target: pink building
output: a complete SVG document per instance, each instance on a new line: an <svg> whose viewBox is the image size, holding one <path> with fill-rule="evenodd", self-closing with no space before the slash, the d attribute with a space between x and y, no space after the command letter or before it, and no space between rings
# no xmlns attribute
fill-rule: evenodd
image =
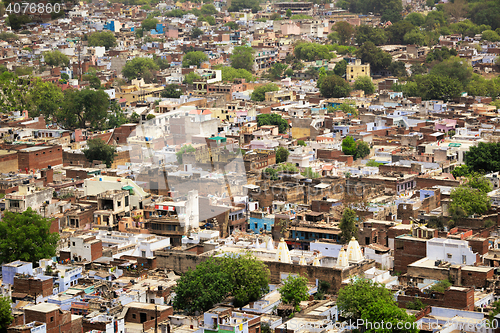
<svg viewBox="0 0 500 333"><path fill-rule="evenodd" d="M281 30L283 35L300 35L300 27L296 24L293 22L286 22L281 24Z"/></svg>
<svg viewBox="0 0 500 333"><path fill-rule="evenodd" d="M457 123L457 121L456 120L448 119L442 119L444 120L436 121L435 126L435 131L443 132L448 133L448 131L453 130L455 130Z"/></svg>
<svg viewBox="0 0 500 333"><path fill-rule="evenodd" d="M169 38L177 39L179 37L178 34L178 29L175 29L169 28L165 31L165 35L168 39Z"/></svg>

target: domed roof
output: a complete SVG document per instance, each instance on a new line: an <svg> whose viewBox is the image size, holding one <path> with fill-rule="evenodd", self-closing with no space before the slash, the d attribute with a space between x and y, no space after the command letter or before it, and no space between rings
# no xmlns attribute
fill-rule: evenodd
<svg viewBox="0 0 500 333"><path fill-rule="evenodd" d="M347 252L347 258L349 262L358 262L363 260L364 258L361 249L357 240L353 237L352 238L348 245Z"/></svg>
<svg viewBox="0 0 500 333"><path fill-rule="evenodd" d="M299 265L307 265L306 259L305 258L303 254L300 258L299 263Z"/></svg>
<svg viewBox="0 0 500 333"><path fill-rule="evenodd" d="M343 268L348 267L349 265L346 251L343 249L341 249L338 256L337 261L336 267Z"/></svg>
<svg viewBox="0 0 500 333"><path fill-rule="evenodd" d="M290 263L291 261L291 257L289 252L288 247L283 238L280 239L280 240L276 254L276 260L281 262L284 263Z"/></svg>

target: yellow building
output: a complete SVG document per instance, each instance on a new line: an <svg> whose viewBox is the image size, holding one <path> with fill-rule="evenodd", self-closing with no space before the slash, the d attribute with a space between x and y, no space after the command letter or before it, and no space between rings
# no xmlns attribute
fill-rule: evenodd
<svg viewBox="0 0 500 333"><path fill-rule="evenodd" d="M119 100L123 98L126 100L126 105L130 107L130 103L144 101L149 97L160 97L160 93L164 90L163 86L151 84L145 84L143 79L139 80L132 80L131 85L121 86L116 93L116 99Z"/></svg>
<svg viewBox="0 0 500 333"><path fill-rule="evenodd" d="M357 79L358 77L362 76L366 76L370 77L371 76L370 71L370 64L362 64L360 59L356 59L354 64L348 64L346 70L346 79L349 81L353 81Z"/></svg>

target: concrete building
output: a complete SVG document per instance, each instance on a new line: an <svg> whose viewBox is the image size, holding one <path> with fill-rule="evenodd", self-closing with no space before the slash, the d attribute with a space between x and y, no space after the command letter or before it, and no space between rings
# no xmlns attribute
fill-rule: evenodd
<svg viewBox="0 0 500 333"><path fill-rule="evenodd" d="M349 81L355 81L358 77L362 76L366 76L370 77L371 76L370 69L370 64L362 64L361 59L356 59L354 63L350 63L347 65L346 74L346 79Z"/></svg>
<svg viewBox="0 0 500 333"><path fill-rule="evenodd" d="M53 188L39 188L33 185L19 185L18 191L10 193L5 196L5 206L6 210L13 212L24 212L29 207L34 210L43 215L45 207L50 204L53 196Z"/></svg>
<svg viewBox="0 0 500 333"><path fill-rule="evenodd" d="M426 245L427 257L434 260L439 260L459 265L474 265L478 260L477 256L471 249L468 242L465 240L460 240L440 238L434 238L429 240L428 240Z"/></svg>

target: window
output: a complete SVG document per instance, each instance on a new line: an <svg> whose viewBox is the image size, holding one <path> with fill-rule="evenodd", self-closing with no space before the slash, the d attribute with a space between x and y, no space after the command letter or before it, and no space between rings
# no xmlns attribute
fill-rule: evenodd
<svg viewBox="0 0 500 333"><path fill-rule="evenodd" d="M75 246L75 242L72 242L72 245Z"/></svg>
<svg viewBox="0 0 500 333"><path fill-rule="evenodd" d="M132 314L132 318L135 319L136 319L136 314Z"/></svg>
<svg viewBox="0 0 500 333"><path fill-rule="evenodd" d="M462 255L462 264L466 264L467 260L467 259L466 255Z"/></svg>
<svg viewBox="0 0 500 333"><path fill-rule="evenodd" d="M447 256L448 259L451 259L452 258L452 254L450 253L448 253Z"/></svg>
<svg viewBox="0 0 500 333"><path fill-rule="evenodd" d="M50 322L54 322L54 317L52 317L54 316L50 317Z"/></svg>

